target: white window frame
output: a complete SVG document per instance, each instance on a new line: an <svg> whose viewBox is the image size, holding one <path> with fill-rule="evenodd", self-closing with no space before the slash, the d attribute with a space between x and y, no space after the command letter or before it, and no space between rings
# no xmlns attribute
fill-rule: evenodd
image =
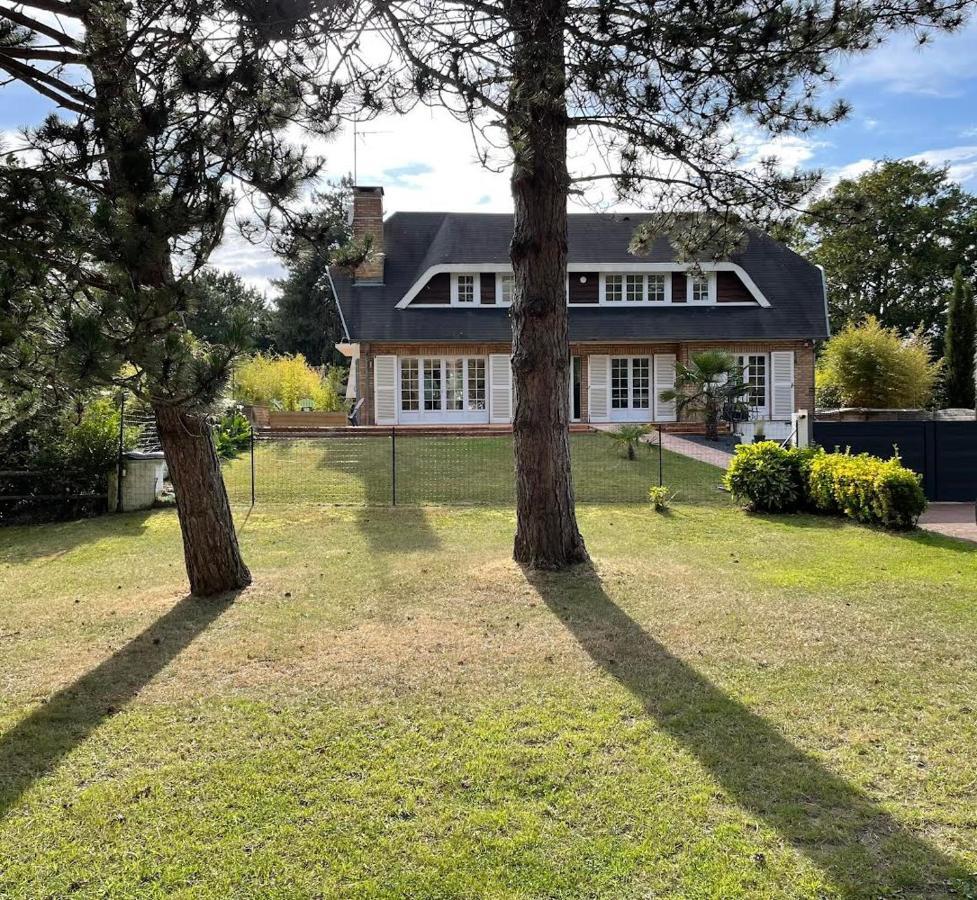
<svg viewBox="0 0 977 900"><path fill-rule="evenodd" d="M514 273L502 271L496 273L495 277L496 291L496 305L502 307L510 307L512 303L512 292L510 292L510 297L508 301L504 300L503 287L503 281L507 279L511 281L514 292Z"/></svg>
<svg viewBox="0 0 977 900"><path fill-rule="evenodd" d="M451 274L450 291L450 301L451 305L466 308L476 307L481 305L481 278L479 272L459 272ZM473 280L473 298L471 302L459 300L459 287L458 283L460 277L471 277Z"/></svg>
<svg viewBox="0 0 977 900"><path fill-rule="evenodd" d="M738 367L742 370L744 383L749 383L747 370L752 365L749 361L751 357L762 357L764 361L764 405L756 406L749 402L749 392L745 393L742 398L746 401L751 413L751 420L769 420L771 415L771 361L769 353L761 352L739 352L734 354Z"/></svg>
<svg viewBox="0 0 977 900"><path fill-rule="evenodd" d="M608 370L608 413L611 421L653 421L654 401L654 365L652 355L640 355L634 356L626 356L614 355L609 357ZM626 362L627 388L627 407L614 407L614 379L613 374L614 362ZM646 406L635 407L635 363L639 359L647 365L647 387Z"/></svg>
<svg viewBox="0 0 977 900"><path fill-rule="evenodd" d="M608 271L599 273L599 305L620 308L631 308L647 306L655 307L672 304L672 273L668 271L637 272L633 271ZM664 300L649 300L649 278L663 277L664 283ZM609 300L607 294L607 280L611 277L621 277L621 300ZM628 278L641 278L641 300L628 300Z"/></svg>
<svg viewBox="0 0 977 900"><path fill-rule="evenodd" d="M690 305L699 306L712 305L717 303L717 285L716 272L712 271L703 272L699 275L689 270L686 274L686 302ZM699 300L693 299L693 286L697 279L705 279L707 286L707 299L703 300Z"/></svg>
<svg viewBox="0 0 977 900"><path fill-rule="evenodd" d="M488 419L490 395L487 357L454 355L440 356L411 355L397 358L396 380L397 389L396 406L399 421L411 424L422 424L426 421L442 421L453 418L460 424ZM417 362L418 410L403 409L403 368L405 362ZM427 362L437 361L440 378L440 406L436 409L425 409L425 377L428 369ZM448 362L461 364L462 386L462 409L449 409L448 404ZM483 382L482 409L470 408L471 392L470 362L479 360L482 364Z"/></svg>

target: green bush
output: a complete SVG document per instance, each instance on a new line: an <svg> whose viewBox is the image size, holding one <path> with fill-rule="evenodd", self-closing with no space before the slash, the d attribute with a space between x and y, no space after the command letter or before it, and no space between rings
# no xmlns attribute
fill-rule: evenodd
<svg viewBox="0 0 977 900"><path fill-rule="evenodd" d="M232 410L220 418L217 422L213 432L216 454L223 463L230 460L249 448L251 437L251 425L247 418L237 410Z"/></svg>
<svg viewBox="0 0 977 900"><path fill-rule="evenodd" d="M725 486L738 501L745 502L752 511L778 512L790 512L801 508L805 498L800 451L786 450L773 440L737 446L724 479Z"/></svg>
<svg viewBox="0 0 977 900"><path fill-rule="evenodd" d="M772 441L738 447L725 477L726 486L734 496L754 511L789 512L808 507L823 513L847 516L857 521L899 530L913 528L926 505L919 475L902 466L898 457L884 460L864 454L827 453L819 449L784 449Z"/></svg>
<svg viewBox="0 0 977 900"><path fill-rule="evenodd" d="M821 512L845 515L860 522L901 530L913 528L927 504L919 475L903 466L898 456L886 461L866 454L824 453L811 461L808 479L808 494L814 508Z"/></svg>

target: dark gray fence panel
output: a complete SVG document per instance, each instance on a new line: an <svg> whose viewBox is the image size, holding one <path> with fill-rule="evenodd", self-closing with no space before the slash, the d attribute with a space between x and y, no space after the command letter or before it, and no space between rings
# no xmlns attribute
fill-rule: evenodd
<svg viewBox="0 0 977 900"><path fill-rule="evenodd" d="M948 501L972 501L977 499L977 422L961 421L934 422L934 446L937 463L935 474L937 499Z"/></svg>
<svg viewBox="0 0 977 900"><path fill-rule="evenodd" d="M814 422L813 440L829 451L838 448L843 451L849 447L853 453L865 452L887 459L897 449L904 465L921 474L928 499L935 501L972 501L977 499L977 421L892 421L848 421Z"/></svg>

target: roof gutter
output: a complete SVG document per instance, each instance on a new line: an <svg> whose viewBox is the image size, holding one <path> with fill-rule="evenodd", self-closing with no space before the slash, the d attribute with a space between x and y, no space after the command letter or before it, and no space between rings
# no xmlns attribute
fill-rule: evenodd
<svg viewBox="0 0 977 900"><path fill-rule="evenodd" d="M824 308L826 331L827 335L830 339L831 335L830 320L828 302L828 289L825 268L821 265L816 263L821 275L822 288L824 303Z"/></svg>
<svg viewBox="0 0 977 900"><path fill-rule="evenodd" d="M330 284L333 298L338 310L346 342L351 342L351 338L343 312L341 306L336 288L331 273L331 267L327 265L326 273Z"/></svg>

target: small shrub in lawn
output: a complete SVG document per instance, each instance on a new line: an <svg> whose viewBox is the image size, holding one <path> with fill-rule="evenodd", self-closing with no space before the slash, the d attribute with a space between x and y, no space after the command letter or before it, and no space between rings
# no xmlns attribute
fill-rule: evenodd
<svg viewBox="0 0 977 900"><path fill-rule="evenodd" d="M903 466L898 456L886 461L866 454L822 453L811 460L808 475L808 492L811 503L818 511L845 515L860 522L901 530L913 528L927 504L919 475Z"/></svg>
<svg viewBox="0 0 977 900"><path fill-rule="evenodd" d="M772 440L735 447L735 452L724 479L725 486L738 501L745 502L753 511L787 512L799 509L804 503L804 489L801 460Z"/></svg>
<svg viewBox="0 0 977 900"><path fill-rule="evenodd" d="M649 488L648 497L655 511L661 512L668 509L674 496L668 487L655 485Z"/></svg>

